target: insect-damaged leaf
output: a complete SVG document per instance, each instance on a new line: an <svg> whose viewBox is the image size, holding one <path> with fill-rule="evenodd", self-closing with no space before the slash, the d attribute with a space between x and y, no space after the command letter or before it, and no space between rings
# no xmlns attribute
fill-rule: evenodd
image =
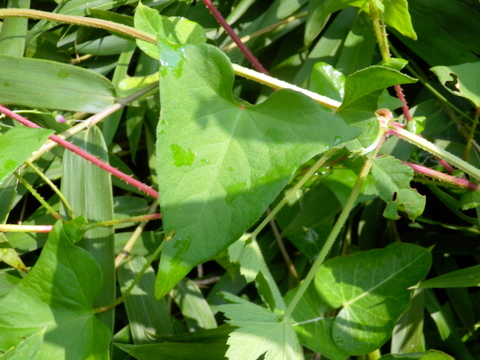
<svg viewBox="0 0 480 360"><path fill-rule="evenodd" d="M255 105L237 102L232 94L233 70L227 57L217 49L209 45L170 46L161 41L161 117L158 129L157 150L160 201L166 233L176 231L175 239L164 244L156 285L156 297L163 296L195 266L210 259L240 237L276 197L298 167L313 156L353 138L360 133L358 129L346 125L339 116L324 109L312 100L301 94L288 90L275 91L263 104Z"/></svg>

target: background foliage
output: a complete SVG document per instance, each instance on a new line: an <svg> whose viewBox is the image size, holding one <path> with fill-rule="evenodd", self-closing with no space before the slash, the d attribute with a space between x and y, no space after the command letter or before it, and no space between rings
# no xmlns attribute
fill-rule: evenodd
<svg viewBox="0 0 480 360"><path fill-rule="evenodd" d="M65 359L385 359L478 359L478 269L479 199L476 183L480 178L476 124L480 115L479 64L480 9L477 0L388 0L271 0L214 0L215 6L272 76L329 98L319 102L292 89L271 90L260 74L238 77L249 61L201 1L170 0L56 1L0 0L0 103L45 129L26 129L2 105L0 123L0 224L0 303L0 358ZM52 133L59 134L113 168L100 168L63 148L44 143ZM117 169L152 187L139 188L110 175ZM397 92L401 83L413 119L405 118ZM405 136L395 123L405 123L409 133ZM41 10L45 13L20 13L21 9ZM61 16L51 21L46 14Z"/></svg>

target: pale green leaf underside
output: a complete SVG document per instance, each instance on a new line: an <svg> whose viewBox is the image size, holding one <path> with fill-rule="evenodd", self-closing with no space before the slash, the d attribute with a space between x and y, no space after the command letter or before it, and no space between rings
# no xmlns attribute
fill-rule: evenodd
<svg viewBox="0 0 480 360"><path fill-rule="evenodd" d="M394 243L383 249L374 250L328 260L320 269L316 275L315 285L322 298L333 308L342 308L333 323L332 336L338 347L348 353L358 355L367 353L380 347L390 336L397 319L409 306L409 292L408 287L414 285L424 277L430 268L431 260L430 252L426 249L412 244L400 243Z"/></svg>
<svg viewBox="0 0 480 360"><path fill-rule="evenodd" d="M265 102L255 106L238 103L232 96L233 72L229 59L216 48L208 45L178 47L174 49L162 42L160 91L162 109L158 130L157 149L160 201L166 233L176 231L176 237L164 246L157 281L156 296L163 296L194 266L210 259L240 237L276 197L298 167L313 156L353 138L360 133L358 129L347 126L337 115L326 110L304 95L288 90L275 91Z"/></svg>
<svg viewBox="0 0 480 360"><path fill-rule="evenodd" d="M69 359L73 360L96 359L107 359L110 339L109 330L94 317L92 304L101 287L101 273L98 265L86 251L72 244L69 236L59 221L50 234L39 259L26 278L17 285L13 290L0 300L0 352L6 351L13 346L21 346L20 341L46 329L36 360ZM36 341L31 346L39 346Z"/></svg>
<svg viewBox="0 0 480 360"><path fill-rule="evenodd" d="M2 135L0 137L0 183L9 175L11 174L27 160L31 157L33 152L39 150L48 138L54 131L53 130L32 128L18 127L11 129Z"/></svg>
<svg viewBox="0 0 480 360"><path fill-rule="evenodd" d="M302 352L291 323L281 318L269 310L230 294L224 293L225 299L234 304L222 305L218 307L231 320L230 323L238 328L231 333L228 342L229 347L226 356L231 360L257 359L264 354L264 360L303 360Z"/></svg>

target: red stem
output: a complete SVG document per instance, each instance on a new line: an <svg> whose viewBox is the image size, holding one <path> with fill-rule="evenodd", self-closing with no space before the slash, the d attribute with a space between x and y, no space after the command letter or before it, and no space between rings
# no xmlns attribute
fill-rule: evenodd
<svg viewBox="0 0 480 360"><path fill-rule="evenodd" d="M409 110L407 102L403 93L403 91L400 85L395 85L394 87L398 98L402 103L402 110L406 120L406 122L408 122L412 121L412 118L410 113Z"/></svg>
<svg viewBox="0 0 480 360"><path fill-rule="evenodd" d="M218 10L212 3L210 0L203 0L204 3L219 23L223 27L227 33L237 45L242 52L256 70L267 75L269 75L268 71L266 70L258 60L252 53L248 48L240 39Z"/></svg>
<svg viewBox="0 0 480 360"><path fill-rule="evenodd" d="M453 184L457 186L471 190L477 190L478 184L473 183L465 179L461 179L423 166L407 162L403 162L403 164L408 166L412 168L415 172L431 177Z"/></svg>
<svg viewBox="0 0 480 360"><path fill-rule="evenodd" d="M89 161L95 165L105 170L120 179L133 186L154 198L158 198L158 192L145 184L122 172L117 169L93 156L76 146L56 135L52 134L49 139L57 143L67 149ZM28 127L37 128L41 128L38 125L19 115L0 104L0 112Z"/></svg>

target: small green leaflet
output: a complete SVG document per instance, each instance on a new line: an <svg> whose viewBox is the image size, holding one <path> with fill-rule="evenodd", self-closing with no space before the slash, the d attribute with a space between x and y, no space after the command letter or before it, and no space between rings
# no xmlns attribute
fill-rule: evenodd
<svg viewBox="0 0 480 360"><path fill-rule="evenodd" d="M102 286L102 275L97 262L84 250L73 244L80 234L75 226L69 223L64 225L59 221L52 230L39 258L25 279L0 300L0 352L4 352L13 347L24 353L29 346L40 348L35 359L40 360L62 359L79 360L92 359L99 360L108 359L110 332L93 314L93 303ZM26 338L27 345L22 345L21 340ZM38 336L42 338L39 345Z"/></svg>
<svg viewBox="0 0 480 360"><path fill-rule="evenodd" d="M410 291L408 287L413 286L427 274L431 265L431 255L429 250L416 245L404 243L394 243L385 248L368 251L331 259L326 261L318 271L315 278L315 287L322 298L330 307L341 309L332 324L332 337L338 347L343 351L353 355L365 354L379 348L390 338L393 329L397 320L410 304Z"/></svg>
<svg viewBox="0 0 480 360"><path fill-rule="evenodd" d="M409 218L413 220L417 217L422 214L427 199L409 186L413 176L413 170L409 167L403 164L398 160L390 156L384 156L376 158L371 158L372 166L372 174L380 196L387 204L384 214L385 217L395 220L399 219L398 210L402 210L406 212Z"/></svg>
<svg viewBox="0 0 480 360"><path fill-rule="evenodd" d="M262 355L264 355L264 360L303 360L303 355L294 330L291 323L280 316L260 306L228 293L224 293L223 297L232 304L221 305L217 307L230 319L230 323L238 328L230 334L228 342L229 348L226 355L230 360L258 359Z"/></svg>

